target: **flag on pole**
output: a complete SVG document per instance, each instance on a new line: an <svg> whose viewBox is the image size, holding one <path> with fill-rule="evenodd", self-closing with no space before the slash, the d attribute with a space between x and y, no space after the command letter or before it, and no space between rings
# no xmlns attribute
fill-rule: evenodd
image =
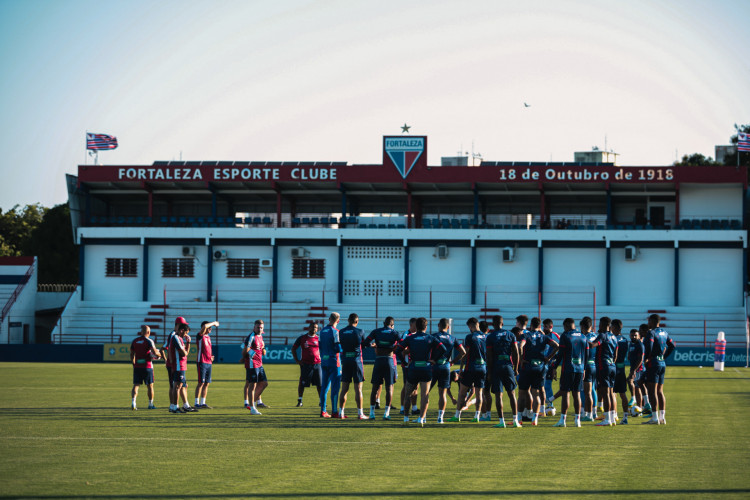
<svg viewBox="0 0 750 500"><path fill-rule="evenodd" d="M738 132L738 136L737 151L750 151L750 134Z"/></svg>
<svg viewBox="0 0 750 500"><path fill-rule="evenodd" d="M106 134L102 134L86 133L86 148L89 150L104 150L113 149L117 148L118 144L116 137Z"/></svg>

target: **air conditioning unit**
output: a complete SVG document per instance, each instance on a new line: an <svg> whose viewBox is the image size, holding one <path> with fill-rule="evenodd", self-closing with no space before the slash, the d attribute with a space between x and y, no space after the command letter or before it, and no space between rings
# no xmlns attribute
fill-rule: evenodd
<svg viewBox="0 0 750 500"><path fill-rule="evenodd" d="M215 261L223 261L227 260L228 256L227 251L225 250L217 250L213 252L213 257Z"/></svg>
<svg viewBox="0 0 750 500"><path fill-rule="evenodd" d="M448 246L444 244L440 244L435 247L435 252L434 257L436 257L439 259L447 259L449 253Z"/></svg>
<svg viewBox="0 0 750 500"><path fill-rule="evenodd" d="M263 268L272 268L273 266L273 259L260 259L260 267Z"/></svg>
<svg viewBox="0 0 750 500"><path fill-rule="evenodd" d="M297 248L292 248L291 253L291 257L294 259L299 259L304 258L309 255L309 252L303 247L295 247Z"/></svg>
<svg viewBox="0 0 750 500"><path fill-rule="evenodd" d="M633 261L637 259L638 252L638 248L636 246L632 245L628 245L624 247L625 253L625 260L628 261Z"/></svg>
<svg viewBox="0 0 750 500"><path fill-rule="evenodd" d="M195 255L195 247L187 246L183 246L182 249L182 256L187 257L194 257Z"/></svg>
<svg viewBox="0 0 750 500"><path fill-rule="evenodd" d="M511 247L504 247L501 252L502 256L502 261L505 262L513 262L515 258L515 248Z"/></svg>

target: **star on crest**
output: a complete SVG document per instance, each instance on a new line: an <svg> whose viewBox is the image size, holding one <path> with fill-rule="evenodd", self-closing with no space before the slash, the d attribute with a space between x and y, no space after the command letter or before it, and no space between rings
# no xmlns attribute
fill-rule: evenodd
<svg viewBox="0 0 750 500"><path fill-rule="evenodd" d="M405 123L402 127L401 125L402 133L409 133L409 128L410 130L411 126L409 126Z"/></svg>

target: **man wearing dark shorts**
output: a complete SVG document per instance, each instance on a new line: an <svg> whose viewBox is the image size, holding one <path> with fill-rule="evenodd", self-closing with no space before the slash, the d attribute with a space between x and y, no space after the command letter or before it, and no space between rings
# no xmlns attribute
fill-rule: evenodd
<svg viewBox="0 0 750 500"><path fill-rule="evenodd" d="M534 317L531 321L531 330L524 333L519 346L520 355L518 384L520 392L526 393L524 399L529 407L527 415L531 420L532 427L537 425L539 413L542 403L541 395L543 388L545 372L545 367L558 351L558 343L553 340L542 332L540 318ZM547 346L551 349L547 356Z"/></svg>
<svg viewBox="0 0 750 500"><path fill-rule="evenodd" d="M416 333L403 339L399 345L410 358L409 367L405 384L409 393L417 386L420 390L420 414L416 422L424 427L429 401L429 392L432 379L432 367L435 363L435 359L445 356L447 350L435 336L426 333L427 321L423 316L416 320ZM404 425L409 423L409 413L405 410L404 419Z"/></svg>
<svg viewBox="0 0 750 500"><path fill-rule="evenodd" d="M208 409L213 409L206 404L206 400L208 387L212 380L212 366L214 359L210 335L212 327L219 327L219 321L208 322L204 320L201 324L201 329L197 336L197 363L198 381L195 392L195 408Z"/></svg>
<svg viewBox="0 0 750 500"><path fill-rule="evenodd" d="M267 377L263 367L262 358L266 353L265 344L263 338L264 322L259 319L254 322L254 328L246 338L243 344L243 355L246 371L246 382L244 390L245 401L244 401L246 409L250 410L251 415L262 415L257 409L256 403L260 398L261 394L268 385Z"/></svg>
<svg viewBox="0 0 750 500"><path fill-rule="evenodd" d="M430 389L437 384L439 393L438 414L437 423L441 425L444 421L444 415L447 404L447 392L449 391L451 383L451 367L454 351L459 353L459 357L463 358L466 352L463 347L448 331L448 320L445 318L440 318L438 325L438 332L433 334L436 338L446 349L446 353L435 361L435 365L432 368L432 379Z"/></svg>
<svg viewBox="0 0 750 500"><path fill-rule="evenodd" d="M588 342L586 337L579 331L575 329L575 321L571 318L566 318L563 322L564 331L560 338L559 348L561 373L560 378L560 390L562 399L560 420L553 427L566 427L566 420L569 403L569 393L572 391L575 414L575 427L581 427L580 411L581 407L581 391L583 387L583 381L585 357ZM582 328L591 329L591 323L590 318L584 318L581 323Z"/></svg>
<svg viewBox="0 0 750 500"><path fill-rule="evenodd" d="M347 394L351 383L355 383L355 400L358 410L358 417L361 421L369 419L363 412L363 406L362 385L364 381L364 372L362 354L362 348L365 342L365 336L363 331L357 327L359 319L357 313L351 313L348 318L348 326L339 331L339 339L342 349L342 365L341 392L339 400L341 405L339 418L345 419L345 406L347 399Z"/></svg>
<svg viewBox="0 0 750 500"><path fill-rule="evenodd" d="M292 347L292 354L296 363L300 365L300 377L298 387L298 398L297 407L301 407L304 390L305 387L316 386L319 400L320 396L322 377L322 373L320 351L320 339L318 335L318 323L310 323L308 329L308 333L297 338ZM301 348L301 360L297 355L297 348Z"/></svg>
<svg viewBox="0 0 750 500"><path fill-rule="evenodd" d="M628 359L630 366L630 371L627 380L631 392L630 415L636 417L642 412L644 399L643 395L641 379L644 373L643 362L644 349L643 344L640 339L640 331L637 329L631 329L630 336L631 341L628 347ZM647 330L647 325L643 324L644 330Z"/></svg>
<svg viewBox="0 0 750 500"><path fill-rule="evenodd" d="M393 352L400 339L400 334L394 328L394 318L389 316L384 319L383 326L372 331L365 340L365 344L374 347L376 357L371 378L372 388L370 399L370 419L374 419L377 400L377 396L383 384L385 384L386 394L386 402L383 419L389 421L393 392L393 387L397 378L397 371Z"/></svg>
<svg viewBox="0 0 750 500"><path fill-rule="evenodd" d="M156 348L152 339L150 339L150 327L146 325L142 325L138 337L132 341L130 348L130 355L133 366L133 387L131 393L132 400L131 409L137 411L136 400L140 384L147 384L147 393L149 400L149 404L148 409L156 409L153 403L154 396L153 381L154 383L152 359L158 359L162 357L162 353Z"/></svg>
<svg viewBox="0 0 750 500"><path fill-rule="evenodd" d="M171 395L173 383L173 372L174 368L171 356L169 356L171 344L173 337L177 335L178 330L183 326L187 327L188 324L184 317L177 317L175 320L175 325L174 329L167 337L162 347L162 355L165 359L165 366L168 376L170 392L170 401L171 399ZM183 404L187 407L187 400L183 398ZM188 338L188 353L189 351L189 336Z"/></svg>
<svg viewBox="0 0 750 500"><path fill-rule="evenodd" d="M617 350L618 344L616 336L610 331L611 325L611 320L607 317L602 317L600 323L600 330L594 343L589 343L597 348L596 368L597 378L597 387L603 406L603 420L596 426L612 426L616 425L616 420L614 414L616 414L616 401L614 393L614 387L616 375L616 367L615 362L617 355ZM606 328L601 327L602 324L606 324Z"/></svg>
<svg viewBox="0 0 750 500"><path fill-rule="evenodd" d="M665 425L665 397L663 389L666 367L665 361L674 349L675 344L666 330L660 327L661 317L657 314L651 314L648 321L649 334L644 343L647 387L652 406L652 418L643 424Z"/></svg>
<svg viewBox="0 0 750 500"><path fill-rule="evenodd" d="M197 412L198 410L188 405L187 400L187 383L185 374L187 369L187 357L189 349L190 338L188 334L189 328L187 324L181 324L178 328L176 334L171 338L169 354L174 368L172 373L171 402L170 412L174 413ZM185 402L182 408L179 407L178 401L181 397Z"/></svg>
<svg viewBox="0 0 750 500"><path fill-rule="evenodd" d="M495 400L499 421L494 427L505 428L502 397L503 389L507 392L510 403L512 416L512 426L517 428L522 426L518 416L516 393L519 354L516 336L508 330L503 329L503 316L496 315L492 317L493 329L489 334L486 342L488 371L490 375L490 390L495 396Z"/></svg>
<svg viewBox="0 0 750 500"><path fill-rule="evenodd" d="M466 351L465 363L466 367L461 376L457 409L455 415L448 420L451 422L460 422L461 410L466 401L466 397L471 387L475 388L477 401L476 406L477 410L471 422L478 422L482 406L482 395L485 384L487 373L486 348L486 341L487 335L480 331L479 326L479 319L472 317L466 323L470 331L463 344Z"/></svg>
<svg viewBox="0 0 750 500"><path fill-rule="evenodd" d="M612 320L611 330L617 340L617 355L615 361L615 365L616 371L615 376L614 393L620 396L624 417L621 424L627 424L628 406L627 390L628 386L625 370L626 361L628 356L630 340L628 336L622 334L622 321L618 319ZM612 408L615 410L615 419L617 420L616 408Z"/></svg>

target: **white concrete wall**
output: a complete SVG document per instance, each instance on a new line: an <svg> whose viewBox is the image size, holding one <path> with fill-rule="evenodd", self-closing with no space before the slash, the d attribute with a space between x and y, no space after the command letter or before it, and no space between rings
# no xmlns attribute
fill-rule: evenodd
<svg viewBox="0 0 750 500"><path fill-rule="evenodd" d="M84 300L89 301L110 301L114 300L131 301L138 301L142 300L143 274L143 250L141 245L86 245L84 252ZM138 277L106 277L106 258L138 258ZM150 273L152 278L155 274L152 267Z"/></svg>
<svg viewBox="0 0 750 500"><path fill-rule="evenodd" d="M273 277L273 267L259 269L259 278L227 278L227 261L214 261L212 257L213 290L219 289L219 301L260 301L267 302L269 298L269 291L272 287ZM272 246L231 246L213 245L213 252L225 250L229 259L273 259ZM215 296L215 290L211 294ZM274 266L279 264L274 262Z"/></svg>
<svg viewBox="0 0 750 500"><path fill-rule="evenodd" d="M545 248L543 254L544 259L543 268L543 305L593 305L594 288L596 289L597 303L604 304L604 298L606 282L606 252L604 248Z"/></svg>
<svg viewBox="0 0 750 500"><path fill-rule="evenodd" d="M680 219L704 219L708 218L741 219L743 214L742 185L731 185L681 184L680 191Z"/></svg>
<svg viewBox="0 0 750 500"><path fill-rule="evenodd" d="M0 342L7 343L23 343L23 325L28 325L29 333L29 343L35 343L35 318L36 304L38 261L35 259L33 271L29 279L16 299L10 310L0 326ZM25 275L30 266L0 266L0 274L7 275ZM7 288L11 289L9 297L0 303L0 310L4 307L12 294L19 285L16 284ZM21 326L9 327L10 323L21 323Z"/></svg>
<svg viewBox="0 0 750 500"><path fill-rule="evenodd" d="M205 301L207 292L207 266L212 264L212 258L208 254L206 245L195 245L194 278L162 278L162 258L182 258L182 245L149 245L149 264L148 301L159 303L163 301L164 286L167 290L167 301L188 301L192 300ZM87 291L85 298L89 300Z"/></svg>
<svg viewBox="0 0 750 500"><path fill-rule="evenodd" d="M294 246L278 246L278 301L283 302L295 302L309 300L315 302L322 301L323 290L332 294L337 292L338 270L338 246L302 246L309 251L308 259L325 259L325 279L292 279L292 263L291 250L299 245Z"/></svg>
<svg viewBox="0 0 750 500"><path fill-rule="evenodd" d="M477 301L483 304L485 289L487 293L487 307L502 307L507 305L530 306L536 306L538 302L538 248L516 248L515 253L515 259L511 262L502 262L502 248L477 248Z"/></svg>
<svg viewBox="0 0 750 500"><path fill-rule="evenodd" d="M743 285L742 281L743 253L742 249L680 249L679 266L679 306L743 306Z"/></svg>
<svg viewBox="0 0 750 500"><path fill-rule="evenodd" d="M436 253L435 247L411 247L410 252L409 284L410 290L410 304L424 305L429 303L429 289L433 288L433 304L447 303L466 304L471 302L470 292L471 274L471 248L465 247L449 247L448 258L440 259L432 255Z"/></svg>
<svg viewBox="0 0 750 500"><path fill-rule="evenodd" d="M632 261L625 261L625 248L611 248L611 266L610 303L614 306L632 306L665 307L674 305L674 248L639 248L636 260Z"/></svg>

